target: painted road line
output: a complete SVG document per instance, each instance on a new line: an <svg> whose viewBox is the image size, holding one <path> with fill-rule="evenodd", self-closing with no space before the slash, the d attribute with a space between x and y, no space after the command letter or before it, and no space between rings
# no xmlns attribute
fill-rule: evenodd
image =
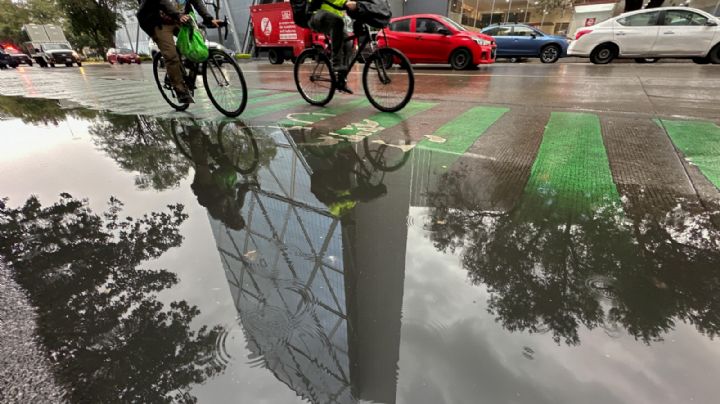
<svg viewBox="0 0 720 404"><path fill-rule="evenodd" d="M523 201L538 207L543 206L559 212L592 213L598 208L620 203L620 197L614 182L602 136L600 121L596 115L583 113L553 112L544 133L542 142L523 195Z"/></svg>
<svg viewBox="0 0 720 404"><path fill-rule="evenodd" d="M408 119L433 107L438 104L432 102L412 101L401 111L394 113L389 113L383 112L375 114L359 122L349 124L332 134L344 137L351 141L358 141L387 129L395 126Z"/></svg>
<svg viewBox="0 0 720 404"><path fill-rule="evenodd" d="M477 139L485 133L487 129L503 116L509 110L508 108L486 107L481 106L472 108L446 124L425 139L420 142L417 147L424 149L458 155L464 154Z"/></svg>
<svg viewBox="0 0 720 404"><path fill-rule="evenodd" d="M297 93L289 92L280 92L275 94L265 95L259 95L250 93L248 99L248 105L253 105L265 102L275 101L284 99L292 97L297 95Z"/></svg>
<svg viewBox="0 0 720 404"><path fill-rule="evenodd" d="M325 120L345 113L356 109L365 107L370 105L366 98L359 98L349 102L334 106L320 109L315 112L298 112L288 114L287 118L278 122L278 126L295 127L306 127Z"/></svg>
<svg viewBox="0 0 720 404"><path fill-rule="evenodd" d="M261 106L252 107L247 109L241 114L240 119L250 119L292 108L307 103L302 99L295 99L290 101Z"/></svg>
<svg viewBox="0 0 720 404"><path fill-rule="evenodd" d="M698 167L701 172L718 188L720 188L720 126L710 122L660 120L661 123L675 145L685 156L691 163Z"/></svg>

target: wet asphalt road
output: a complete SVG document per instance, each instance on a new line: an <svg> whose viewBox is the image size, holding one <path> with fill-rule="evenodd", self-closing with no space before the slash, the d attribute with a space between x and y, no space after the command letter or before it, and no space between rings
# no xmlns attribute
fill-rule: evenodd
<svg viewBox="0 0 720 404"><path fill-rule="evenodd" d="M592 65L583 63L496 65L462 73L439 68L418 68L415 101L399 114L379 114L363 100L358 81L350 82L357 95L337 97L323 110L306 105L295 92L290 66L242 63L252 94L241 120L224 120L201 93L188 113L171 113L157 91L148 65L0 71L0 198L10 198L0 213L0 256L16 273L17 284L0 274L3 296L14 302L21 288L34 304L2 313L3 349L21 353L33 377L9 379L17 402L23 394L59 394L38 351L45 352L68 401L156 401L164 397L212 402L295 403L470 403L713 403L720 394L715 378L720 370L720 212L720 68L681 63ZM34 315L39 345L28 344ZM129 218L160 211L135 227Z"/></svg>

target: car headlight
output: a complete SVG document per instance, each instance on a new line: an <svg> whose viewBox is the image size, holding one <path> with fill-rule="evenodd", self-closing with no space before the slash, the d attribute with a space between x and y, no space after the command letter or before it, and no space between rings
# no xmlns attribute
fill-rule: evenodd
<svg viewBox="0 0 720 404"><path fill-rule="evenodd" d="M474 41L479 45L484 46L488 46L492 44L492 42L481 38L474 38Z"/></svg>

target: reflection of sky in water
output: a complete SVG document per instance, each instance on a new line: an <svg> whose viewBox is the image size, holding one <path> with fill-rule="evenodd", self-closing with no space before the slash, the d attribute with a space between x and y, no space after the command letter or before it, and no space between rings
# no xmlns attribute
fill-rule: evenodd
<svg viewBox="0 0 720 404"><path fill-rule="evenodd" d="M471 285L458 257L441 254L433 246L426 232L419 225L409 228L405 287L398 395L400 403L459 403L474 402L507 403L670 403L688 402L713 403L720 392L714 379L720 370L720 342L710 340L699 334L693 326L678 322L675 329L664 336L665 341L646 345L627 335L623 329L612 332L618 336L610 339L606 330L599 328L590 331L583 327L579 329L581 344L573 347L554 343L551 334L528 334L524 332L507 332L486 310L487 290ZM427 209L411 207L411 215L417 217L427 215ZM532 360L523 355L525 347L533 349Z"/></svg>

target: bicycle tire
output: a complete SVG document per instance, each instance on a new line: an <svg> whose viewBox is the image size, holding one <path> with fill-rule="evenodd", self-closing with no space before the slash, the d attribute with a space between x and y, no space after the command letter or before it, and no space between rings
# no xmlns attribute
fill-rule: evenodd
<svg viewBox="0 0 720 404"><path fill-rule="evenodd" d="M328 104L334 97L337 86L337 81L330 61L325 53L314 49L307 49L298 56L294 68L294 78L297 89L300 94L309 104L317 106L323 106ZM309 88L311 83L327 83L327 87L323 85L317 85L317 97L312 96L312 90ZM309 82L305 87L301 81L308 75ZM311 72L305 72L307 66L311 66Z"/></svg>
<svg viewBox="0 0 720 404"><path fill-rule="evenodd" d="M166 88L165 78L167 74L165 67L166 64L162 62L162 56L160 53L156 53L153 59L153 74L158 88L165 101L175 110L181 112L187 110L190 104L184 103L175 102L176 97L171 85L170 88ZM161 69L166 72L161 77ZM159 66L162 63L163 67Z"/></svg>
<svg viewBox="0 0 720 404"><path fill-rule="evenodd" d="M370 145L367 138L362 142L366 157L373 167L382 172L393 172L398 170L406 164L410 156L410 152L403 151L399 149L395 149L402 153L402 157L395 163L387 165L382 158L377 157L378 155L383 156L385 151L391 148L385 144L379 144L379 148L375 154L370 148Z"/></svg>
<svg viewBox="0 0 720 404"><path fill-rule="evenodd" d="M236 61L224 52L217 50L211 50L207 61L202 64L202 74L204 86L210 100L217 110L227 117L236 117L242 114L247 104L247 85L243 73ZM220 99L229 95L233 96L228 105L221 105ZM218 83L219 88L215 90L211 90L211 79ZM236 73L239 89L231 76L232 72ZM215 93L222 87L224 96ZM217 82L220 74L225 83ZM223 68L228 69L222 66L229 66L229 70L223 72ZM213 72L212 76L208 78L208 71ZM239 94L239 99L233 97Z"/></svg>
<svg viewBox="0 0 720 404"><path fill-rule="evenodd" d="M377 109L383 112L396 112L404 108L409 102L413 96L415 79L413 70L410 62L404 54L395 48L380 48L371 54L364 66L363 73L363 85L366 96L372 105ZM381 94L374 94L375 90L371 90L371 85L376 83L382 86L384 92L389 100L381 100ZM394 88L390 88L393 82L399 85Z"/></svg>
<svg viewBox="0 0 720 404"><path fill-rule="evenodd" d="M171 134L178 148L182 155L183 155L191 161L192 161L192 156L190 152L187 148L188 144L181 134L181 131L178 130L177 125L181 125L182 129L182 132L184 132L184 126L177 120L173 119L170 123Z"/></svg>
<svg viewBox="0 0 720 404"><path fill-rule="evenodd" d="M241 122L222 122L219 126L216 134L221 153L223 153L230 161L235 169L242 175L247 175L255 172L259 165L259 149L254 135L251 129ZM234 159L229 156L227 152L226 142L223 141L223 134L227 125L231 123L238 127L240 134L247 136L250 140L249 144L252 150L252 160L250 164L246 166L242 166L238 164L238 159Z"/></svg>

